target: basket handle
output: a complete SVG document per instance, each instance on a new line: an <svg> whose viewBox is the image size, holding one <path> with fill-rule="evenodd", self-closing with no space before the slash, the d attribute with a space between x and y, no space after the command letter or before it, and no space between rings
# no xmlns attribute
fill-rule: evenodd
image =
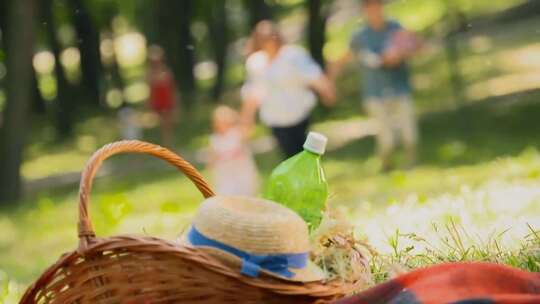
<svg viewBox="0 0 540 304"><path fill-rule="evenodd" d="M163 147L153 144L136 140L126 140L112 143L104 146L93 154L82 173L79 190L79 221L78 226L79 246L79 250L84 250L88 245L96 236L90 217L88 207L90 199L90 193L95 175L104 160L115 154L124 153L139 153L148 154L164 160L171 164L184 173L195 185L205 198L214 196L214 192L202 176L191 164L175 153Z"/></svg>

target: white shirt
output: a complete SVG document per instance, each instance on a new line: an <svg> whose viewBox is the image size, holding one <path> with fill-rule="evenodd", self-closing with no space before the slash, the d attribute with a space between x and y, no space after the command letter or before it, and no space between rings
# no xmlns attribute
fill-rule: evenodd
<svg viewBox="0 0 540 304"><path fill-rule="evenodd" d="M271 127L288 127L296 125L306 119L316 104L316 97L308 85L322 75L322 70L303 48L287 45L281 47L275 58L271 62L265 52L261 51L256 52L249 56L246 62L247 81L242 88L242 96L245 100L254 98L260 102L260 117L263 123Z"/></svg>

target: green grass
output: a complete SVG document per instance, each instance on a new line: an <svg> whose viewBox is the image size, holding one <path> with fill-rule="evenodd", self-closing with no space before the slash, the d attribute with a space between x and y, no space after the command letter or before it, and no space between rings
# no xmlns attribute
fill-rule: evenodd
<svg viewBox="0 0 540 304"><path fill-rule="evenodd" d="M331 206L347 208L360 233L369 237L370 241L382 252L393 252L386 246L397 228L404 234L429 232L435 239L441 234L430 232L432 222L445 226L452 219L462 225L468 231L477 231L485 237L509 228L507 224L516 225L527 231L527 223L540 225L538 202L540 195L534 185L540 178L540 156L534 147L538 146L536 119L540 113L540 104L526 103L514 106L501 112L497 111L497 104L487 103L458 112L430 115L422 119L423 141L422 149L423 161L417 168L409 171L395 171L388 174L379 174L377 161L371 156L372 140L366 139L356 141L338 150L328 152L324 160L332 194L330 201ZM189 222L189 218L201 200L194 187L179 174L171 170L166 172L152 171L112 178L98 178L90 209L99 236L122 233L141 233L173 239ZM28 283L64 252L76 248L77 195L75 187L68 190L59 190L41 193L20 203L16 210L5 210L0 216L0 227L3 232L0 238L0 267L19 282ZM274 152L258 157L262 173L265 177L279 158ZM515 249L522 242L524 235L514 234L509 241ZM473 118L467 132L461 131L460 122L463 117ZM143 160L143 156L124 159L126 163ZM506 199L510 207L512 214L504 208ZM511 193L525 195L522 200ZM500 193L505 194L504 199L498 199Z"/></svg>
<svg viewBox="0 0 540 304"><path fill-rule="evenodd" d="M388 277L396 267L406 269L447 261L478 260L500 262L537 272L540 259L540 239L536 231L540 226L540 192L537 185L540 180L540 123L540 91L532 90L498 97L480 98L457 110L453 109L452 96L448 83L448 70L440 49L436 47L414 62L415 75L422 77L425 85L416 92L421 131L420 162L416 168L406 171L398 170L385 174L379 172L380 163L373 155L374 143L372 138L348 141L338 149L329 151L323 160L331 190L330 205L335 208L344 208L355 225L357 234L364 237L381 253L372 259L372 269L378 281ZM143 171L97 179L92 194L91 215L99 236L127 233L147 234L173 239L185 228L202 198L188 180L173 170L159 170L167 166L145 156L116 157L110 161L122 167L141 162L156 162ZM0 271L0 302L13 303L20 291L63 253L76 248L77 190L74 185L37 192L27 197L14 208L0 210ZM100 115L78 123L75 137L62 143L55 142L50 127L41 126L34 132L23 170L26 178L33 179L63 172L81 170L88 156L103 144L118 138L114 115ZM538 24L537 19L506 26L507 30L481 34L489 39L491 47L479 53L469 41L479 33L462 37L463 67L467 84L478 84L506 74L535 71L535 65L509 64L508 55L534 54L535 37L528 32ZM354 122L362 117L357 88L358 75L348 74L340 80L341 103L331 111L317 109L315 128L324 132L332 127L332 123ZM204 104L181 119L175 144L184 149L191 150L205 145L209 128L208 115L212 105ZM275 151L256 157L261 174L264 178L281 159ZM145 130L145 136L150 140L157 138L157 129ZM228 101L235 104L237 94L231 91ZM264 135L267 131L259 128L257 135ZM398 154L396 160L399 165L402 156Z"/></svg>

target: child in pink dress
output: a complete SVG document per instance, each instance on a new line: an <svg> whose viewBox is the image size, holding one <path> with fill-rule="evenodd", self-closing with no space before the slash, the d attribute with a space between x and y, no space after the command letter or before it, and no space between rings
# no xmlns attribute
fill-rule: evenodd
<svg viewBox="0 0 540 304"><path fill-rule="evenodd" d="M241 125L238 112L227 106L218 106L213 113L213 124L214 132L210 138L210 152L208 165L213 174L213 178L214 184L217 194L228 195L241 195L252 196L256 195L258 186L258 175L255 163L247 142L249 127L242 124Z"/></svg>

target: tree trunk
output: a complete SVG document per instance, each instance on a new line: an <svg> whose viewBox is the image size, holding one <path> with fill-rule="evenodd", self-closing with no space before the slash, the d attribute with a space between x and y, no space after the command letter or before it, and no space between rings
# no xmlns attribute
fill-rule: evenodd
<svg viewBox="0 0 540 304"><path fill-rule="evenodd" d="M38 114L45 114L47 109L47 107L39 89L38 83L35 70L32 70L32 78L31 82L32 90L32 103L31 108L33 113Z"/></svg>
<svg viewBox="0 0 540 304"><path fill-rule="evenodd" d="M7 44L6 60L8 73L7 78L7 103L4 113L3 126L1 130L0 143L0 202L14 202L19 198L21 191L21 174L20 169L22 162L26 135L29 124L28 114L32 96L32 56L34 51L35 17L35 0L17 0L11 2L8 12L6 36Z"/></svg>
<svg viewBox="0 0 540 304"><path fill-rule="evenodd" d="M307 2L309 19L308 26L308 43L310 52L315 61L319 63L323 68L325 64L323 50L325 42L326 36L325 34L326 30L326 23L328 16L328 9L329 3L325 3L328 1L322 0L308 0Z"/></svg>
<svg viewBox="0 0 540 304"><path fill-rule="evenodd" d="M263 20L268 20L272 19L272 12L271 7L267 4L265 0L244 0L243 3L248 12L249 24L251 30L259 22Z"/></svg>
<svg viewBox="0 0 540 304"><path fill-rule="evenodd" d="M60 63L60 57L61 47L56 34L56 26L52 8L52 0L41 0L44 19L46 24L46 28L50 46L56 62L54 72L57 84L57 95L55 101L56 116L55 119L58 139L62 140L71 135L73 122L72 118L74 105L74 101L70 100L70 88L62 66Z"/></svg>
<svg viewBox="0 0 540 304"><path fill-rule="evenodd" d="M445 53L448 65L449 73L449 79L453 94L454 94L454 106L460 106L465 103L465 96L463 93L464 86L462 78L459 67L460 56L458 48L458 44L456 36L454 33L450 33L445 39L444 43L445 45Z"/></svg>
<svg viewBox="0 0 540 304"><path fill-rule="evenodd" d="M446 0L447 12L447 18L444 19L449 21L449 31L446 36L444 41L446 58L448 63L450 83L454 96L454 105L458 107L466 103L466 95L463 93L465 88L463 78L459 69L460 55L457 36L459 32L464 30L464 25L466 28L466 21L463 20L464 16L451 0Z"/></svg>
<svg viewBox="0 0 540 304"><path fill-rule="evenodd" d="M195 53L194 40L191 33L191 23L193 15L193 0L176 1L179 6L178 14L181 15L176 18L177 24L177 28L179 31L177 40L179 51L178 55L179 59L179 74L178 81L180 82L178 87L183 91L185 98L191 100L196 89L195 84L194 70L195 60ZM190 105L189 101L186 105Z"/></svg>
<svg viewBox="0 0 540 304"><path fill-rule="evenodd" d="M1 43L0 47L5 51L6 47L5 36L5 32L7 28L7 17L8 5L7 0L0 0L0 30L2 34L0 37L1 37Z"/></svg>
<svg viewBox="0 0 540 304"><path fill-rule="evenodd" d="M136 13L137 18L137 22L140 26L141 30L145 37L149 45L156 44L160 44L161 42L159 39L159 21L156 19L159 15L159 5L158 1L156 1L151 4L147 2L143 2L138 5Z"/></svg>
<svg viewBox="0 0 540 304"><path fill-rule="evenodd" d="M7 1L9 0L0 0L0 53L1 53L5 54L6 52L7 46L6 40L7 18L8 5ZM5 78L1 80L0 81L0 89L3 89L5 86ZM5 64L5 58L3 58L0 62ZM2 122L1 116L0 118L0 129L1 127L1 120ZM0 115L2 114L2 111L0 111Z"/></svg>
<svg viewBox="0 0 540 304"><path fill-rule="evenodd" d="M45 102L40 93L36 76L35 69L32 72L32 85L31 111L36 114L44 114L46 111L46 106ZM6 33L7 27L8 0L0 0L0 32L2 33L0 41L0 50L1 48L5 53L7 49ZM5 80L0 84L3 86Z"/></svg>
<svg viewBox="0 0 540 304"><path fill-rule="evenodd" d="M217 71L214 84L212 90L212 98L217 101L221 95L223 89L225 76L228 41L228 27L226 13L226 0L221 0L223 1L212 2L212 6L208 21L209 27L210 43L211 43L214 55L214 60L217 66Z"/></svg>
<svg viewBox="0 0 540 304"><path fill-rule="evenodd" d="M174 74L177 85L181 92L184 103L189 106L196 89L195 85L194 68L195 63L194 42L191 32L191 23L194 13L193 0L184 0L180 1L174 0L162 0L154 2L157 9L156 14L158 25L157 39L166 52L166 59Z"/></svg>
<svg viewBox="0 0 540 304"><path fill-rule="evenodd" d="M78 38L78 46L81 58L81 68L83 84L87 92L87 96L89 97L90 104L99 105L100 103L100 83L102 72L102 68L99 45L100 43L99 34L91 17L87 8L84 4L82 0L69 0L68 2L69 6L73 13L73 17L72 19Z"/></svg>

